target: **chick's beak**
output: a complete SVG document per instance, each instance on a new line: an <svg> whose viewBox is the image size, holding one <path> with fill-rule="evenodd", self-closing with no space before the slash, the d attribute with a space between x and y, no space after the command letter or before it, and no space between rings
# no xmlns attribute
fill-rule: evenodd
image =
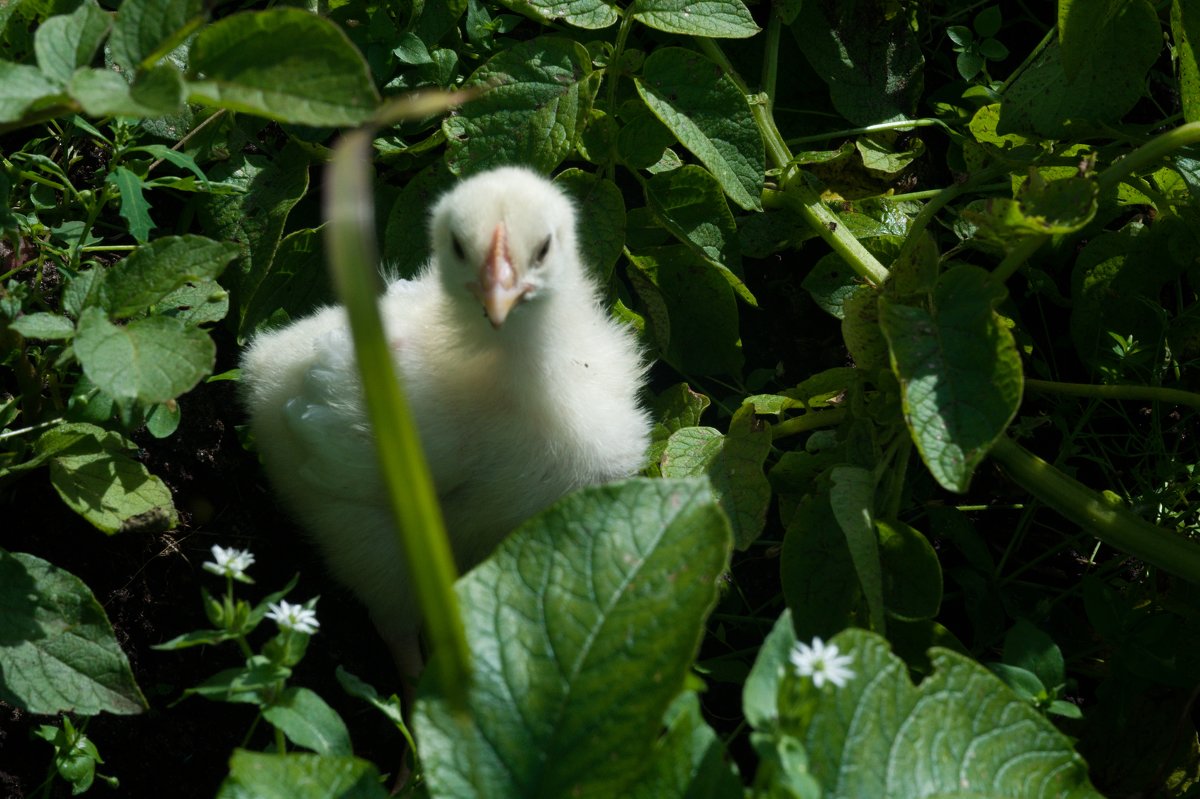
<svg viewBox="0 0 1200 799"><path fill-rule="evenodd" d="M495 227L487 255L480 269L478 282L470 285L471 289L482 304L493 327L498 328L503 324L510 311L523 299L527 289L519 279L519 275L512 261L507 242L507 233L503 221Z"/></svg>

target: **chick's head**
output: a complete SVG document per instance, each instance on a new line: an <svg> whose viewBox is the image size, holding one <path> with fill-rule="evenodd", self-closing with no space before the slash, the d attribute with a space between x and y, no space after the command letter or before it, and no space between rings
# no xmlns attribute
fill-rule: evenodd
<svg viewBox="0 0 1200 799"><path fill-rule="evenodd" d="M545 178L519 167L504 167L470 177L442 197L434 208L431 219L434 260L447 293L459 302L472 305L476 314L481 305L493 328L500 328L517 307L554 291L566 271L577 267L575 231L575 211L569 200Z"/></svg>

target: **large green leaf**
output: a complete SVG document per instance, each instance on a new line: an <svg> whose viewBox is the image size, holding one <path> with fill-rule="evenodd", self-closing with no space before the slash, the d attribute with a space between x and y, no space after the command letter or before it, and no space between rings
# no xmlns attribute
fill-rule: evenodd
<svg viewBox="0 0 1200 799"><path fill-rule="evenodd" d="M73 575L31 555L0 550L0 654L0 699L27 712L41 714L68 712L89 715L105 712L120 714L140 713L147 705L102 608L85 584Z"/></svg>
<svg viewBox="0 0 1200 799"><path fill-rule="evenodd" d="M447 139L447 163L455 174L466 174L509 163L525 163L542 172L550 172L574 150L577 137L585 125L598 84L587 51L581 44L564 38L547 36L525 41L496 55L472 74L465 85L486 88L485 94L442 122Z"/></svg>
<svg viewBox="0 0 1200 799"><path fill-rule="evenodd" d="M159 478L149 473L145 466L131 457L133 444L118 434L86 423L68 423L49 430L37 440L35 457L21 468L49 462L51 483L65 504L103 532L110 534L121 532L162 530L174 526L177 516L170 491Z"/></svg>
<svg viewBox="0 0 1200 799"><path fill-rule="evenodd" d="M560 20L576 27L587 29L598 29L610 26L620 18L614 3L609 0L499 0L502 4L513 10L527 15L542 22L551 23Z"/></svg>
<svg viewBox="0 0 1200 799"><path fill-rule="evenodd" d="M112 23L111 17L99 8L94 0L86 0L71 14L50 17L36 30L34 44L39 68L44 74L62 83L66 83L70 79L76 68L89 65L107 34Z"/></svg>
<svg viewBox="0 0 1200 799"><path fill-rule="evenodd" d="M577 231L580 254L590 272L606 285L625 245L626 213L624 200L618 187L610 180L599 177L572 167L555 177L555 184L562 188L574 201L586 221Z"/></svg>
<svg viewBox="0 0 1200 799"><path fill-rule="evenodd" d="M457 714L442 699L427 695L418 700L414 725L431 797L603 797L625 795L645 768L645 755L659 733L665 710L680 690L699 643L704 618L715 602L717 581L726 564L730 543L728 526L703 480L635 480L587 489L570 496L516 530L490 559L458 582L468 639L474 642L474 669L469 696L470 715Z"/></svg>
<svg viewBox="0 0 1200 799"><path fill-rule="evenodd" d="M206 4L203 0L123 0L118 11L109 44L114 62L123 67L128 74L136 71L144 61L163 56L180 43L203 18Z"/></svg>
<svg viewBox="0 0 1200 799"><path fill-rule="evenodd" d="M1023 377L1019 353L1011 333L993 309L1007 295L1003 285L993 282L986 271L974 266L958 266L940 276L928 308L895 304L880 298L880 323L888 342L893 370L901 382L905 420L922 458L939 484L951 491L965 492L975 469L1015 415L1022 396Z"/></svg>
<svg viewBox="0 0 1200 799"><path fill-rule="evenodd" d="M657 48L645 61L642 75L636 82L639 93L654 114L708 169L735 203L746 210L761 210L760 197L764 183L765 148L745 97L732 80L719 66L697 52L676 47Z"/></svg>
<svg viewBox="0 0 1200 799"><path fill-rule="evenodd" d="M629 10L633 17L647 26L672 33L718 38L746 38L754 35L760 30L746 6L739 0L635 0Z"/></svg>
<svg viewBox="0 0 1200 799"><path fill-rule="evenodd" d="M1068 30L1062 45L1054 41L1040 51L1031 64L1022 71L1005 92L998 132L1032 134L1048 138L1064 138L1076 131L1083 133L1116 123L1145 93L1145 75L1157 58L1162 45L1162 31L1153 6L1145 0L1101 0L1097 2L1076 2L1070 5L1080 11L1071 15L1073 31L1078 24L1079 36ZM1088 23L1099 6L1105 6L1104 12Z"/></svg>
<svg viewBox="0 0 1200 799"><path fill-rule="evenodd" d="M664 357L685 374L732 374L740 370L743 360L740 344L736 298L728 283L707 261L688 248L680 246L652 248L631 256L630 278L642 301L650 307L649 315L660 343L665 338Z"/></svg>
<svg viewBox="0 0 1200 799"><path fill-rule="evenodd" d="M125 259L108 270L99 288L100 304L114 317L126 317L145 309L188 282L215 279L238 254L238 247L232 243L216 241L196 235L162 237L137 248Z"/></svg>
<svg viewBox="0 0 1200 799"><path fill-rule="evenodd" d="M868 608L871 626L882 634L884 626L883 580L878 540L874 524L874 499L876 480L871 470L855 466L841 465L833 468L830 473L832 484L829 494L830 507L837 522L846 538L847 544Z"/></svg>
<svg viewBox="0 0 1200 799"><path fill-rule="evenodd" d="M1178 60L1180 97L1186 122L1200 122L1200 60L1196 51L1200 44L1200 8L1184 0L1173 0L1171 11L1171 29L1175 47L1175 56Z"/></svg>
<svg viewBox="0 0 1200 799"><path fill-rule="evenodd" d="M215 345L206 332L186 325L178 319L159 316L136 320L124 326L113 325L103 310L90 307L81 314L74 343L75 352L88 378L113 397L122 401L136 400L145 403L160 403L177 397L193 388L201 379L211 373L215 360Z"/></svg>
<svg viewBox="0 0 1200 799"><path fill-rule="evenodd" d="M924 58L917 38L902 7L872 0L805 0L790 29L815 72L827 83L834 108L855 125L868 125L907 118L912 115L922 87Z"/></svg>
<svg viewBox="0 0 1200 799"><path fill-rule="evenodd" d="M190 100L263 116L280 121L315 126L357 125L371 116L380 101L365 61L339 27L330 21L298 9L281 7L265 11L237 13L203 29L192 46L190 60Z"/></svg>
<svg viewBox="0 0 1200 799"><path fill-rule="evenodd" d="M906 664L889 651L886 640L864 630L848 629L830 641L852 659L849 667L855 674L845 685L818 688L786 667L777 689L779 730L798 739L807 751L807 770L821 783L823 799L948 799L1102 799L1087 779L1087 764L1073 751L1069 740L1029 704L973 659L939 647L930 651L933 670L918 687L912 684ZM786 616L780 618L771 637L776 643L763 655L775 660L783 646L796 643Z"/></svg>
<svg viewBox="0 0 1200 799"><path fill-rule="evenodd" d="M36 67L4 61L0 61L0 124L17 121L25 112L40 101L51 102L61 94L62 88L47 77Z"/></svg>
<svg viewBox="0 0 1200 799"><path fill-rule="evenodd" d="M743 282L737 226L727 204L720 185L710 173L696 165L687 165L652 177L644 183L648 206L660 222L679 239L712 263L730 283L731 287L748 303L756 305L755 299Z"/></svg>
<svg viewBox="0 0 1200 799"><path fill-rule="evenodd" d="M91 116L106 116L121 115L128 116L161 117L178 113L183 107L185 89L182 74L173 64L164 63L158 66L138 72L132 84L119 74L109 69L99 68L82 68L76 71L68 85L69 94Z"/></svg>

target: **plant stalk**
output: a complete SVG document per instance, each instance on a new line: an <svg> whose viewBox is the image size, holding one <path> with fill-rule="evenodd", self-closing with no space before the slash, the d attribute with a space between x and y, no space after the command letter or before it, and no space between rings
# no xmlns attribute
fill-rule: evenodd
<svg viewBox="0 0 1200 799"><path fill-rule="evenodd" d="M1149 564L1194 583L1200 584L1200 546L1182 536L1149 523L1123 507L1107 502L1096 492L1070 477L1005 436L1001 436L989 453L1015 481L1036 497L1101 541Z"/></svg>
<svg viewBox="0 0 1200 799"><path fill-rule="evenodd" d="M1154 401L1182 405L1200 409L1200 394L1179 389L1150 386L1126 385L1105 385L1057 382L1025 378L1025 387L1030 390L1042 392L1101 399Z"/></svg>
<svg viewBox="0 0 1200 799"><path fill-rule="evenodd" d="M389 352L377 302L382 288L374 242L375 229L371 187L370 159L373 128L368 126L346 134L334 149L328 177L325 206L332 271L337 292L347 310L369 418L373 427L378 458L409 573L425 622L425 630L438 656L431 661L442 691L454 707L465 708L470 666L470 655L454 589L457 574L440 509L410 409Z"/></svg>

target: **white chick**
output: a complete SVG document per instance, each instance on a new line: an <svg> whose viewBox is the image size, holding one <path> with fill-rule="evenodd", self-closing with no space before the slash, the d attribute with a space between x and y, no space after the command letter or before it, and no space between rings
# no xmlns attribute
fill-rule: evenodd
<svg viewBox="0 0 1200 799"><path fill-rule="evenodd" d="M549 181L525 169L506 167L473 176L442 197L431 214L432 259L416 279L391 282L380 304L388 339L411 406L459 566L465 570L487 556L508 532L573 489L630 475L643 466L651 422L637 400L646 369L632 332L609 318L577 252L575 208ZM419 620L378 469L345 315L341 307L327 307L286 327L257 337L241 359L242 392L257 446L274 487L318 545L335 576L363 600L406 678L415 676L423 666L417 639Z"/></svg>

